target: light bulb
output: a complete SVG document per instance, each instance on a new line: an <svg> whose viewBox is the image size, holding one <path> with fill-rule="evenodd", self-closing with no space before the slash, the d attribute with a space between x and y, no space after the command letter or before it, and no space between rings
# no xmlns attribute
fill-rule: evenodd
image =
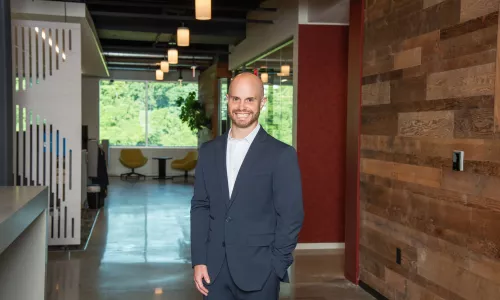
<svg viewBox="0 0 500 300"><path fill-rule="evenodd" d="M263 83L267 83L268 81L268 73L261 73L261 79Z"/></svg>
<svg viewBox="0 0 500 300"><path fill-rule="evenodd" d="M164 79L164 73L159 69L157 70L156 71L156 80L160 81Z"/></svg>
<svg viewBox="0 0 500 300"><path fill-rule="evenodd" d="M290 65L282 65L281 68L281 73L285 74L283 75L285 76L289 76L290 74Z"/></svg>
<svg viewBox="0 0 500 300"><path fill-rule="evenodd" d="M44 30L42 30L42 39L46 40L44 39L46 39L46 35Z"/></svg>
<svg viewBox="0 0 500 300"><path fill-rule="evenodd" d="M211 11L212 9L211 4L211 0L196 0L195 3L195 11L196 19L199 20L210 20L211 18Z"/></svg>
<svg viewBox="0 0 500 300"><path fill-rule="evenodd" d="M169 65L168 61L161 61L160 66L161 71L165 73L168 73L169 71Z"/></svg>
<svg viewBox="0 0 500 300"><path fill-rule="evenodd" d="M59 53L60 51L58 45L56 45L55 48L56 53Z"/></svg>
<svg viewBox="0 0 500 300"><path fill-rule="evenodd" d="M36 33L39 33L39 29L40 28L36 27L34 28Z"/></svg>
<svg viewBox="0 0 500 300"><path fill-rule="evenodd" d="M182 47L186 47L190 45L190 32L188 28L186 27L179 27L177 30L177 45Z"/></svg>
<svg viewBox="0 0 500 300"><path fill-rule="evenodd" d="M66 60L66 56L65 52L62 52L62 57L63 61Z"/></svg>
<svg viewBox="0 0 500 300"><path fill-rule="evenodd" d="M177 64L178 62L178 50L174 48L168 50L168 60L169 64Z"/></svg>

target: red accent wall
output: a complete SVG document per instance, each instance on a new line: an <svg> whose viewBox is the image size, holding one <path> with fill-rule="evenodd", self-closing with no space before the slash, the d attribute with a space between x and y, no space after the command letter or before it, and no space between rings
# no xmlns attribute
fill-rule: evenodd
<svg viewBox="0 0 500 300"><path fill-rule="evenodd" d="M310 25L299 25L298 52L297 119L297 149L302 176L305 217L304 225L299 238L299 243L344 242L345 188L346 126L347 92L348 26Z"/></svg>
<svg viewBox="0 0 500 300"><path fill-rule="evenodd" d="M359 259L360 193L360 176L359 172L360 150L361 103L361 86L362 68L364 17L365 0L350 0L350 9L349 44L348 73L348 95L347 118L346 151L346 204L345 215L346 219L345 230L346 237L345 244L345 263L344 272L346 278L356 284L359 282Z"/></svg>

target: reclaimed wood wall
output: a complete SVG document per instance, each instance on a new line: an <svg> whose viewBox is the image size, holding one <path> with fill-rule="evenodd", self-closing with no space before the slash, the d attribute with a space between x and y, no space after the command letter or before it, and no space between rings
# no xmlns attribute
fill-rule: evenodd
<svg viewBox="0 0 500 300"><path fill-rule="evenodd" d="M360 176L361 182L360 279L390 299L500 299L500 134L500 70L497 66L499 0L367 0L366 7L363 67ZM452 150L463 150L465 154L464 172L452 171ZM401 261L397 264L397 249L401 249Z"/></svg>

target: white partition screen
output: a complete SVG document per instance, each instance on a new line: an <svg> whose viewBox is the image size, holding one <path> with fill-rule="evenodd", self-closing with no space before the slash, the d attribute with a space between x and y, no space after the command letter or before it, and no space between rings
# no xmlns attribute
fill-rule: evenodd
<svg viewBox="0 0 500 300"><path fill-rule="evenodd" d="M48 206L50 212L49 219L49 245L80 245L81 203L81 139L82 110L81 95L81 32L79 24L17 20L12 21L12 49L14 104L14 179L16 185L25 186L39 185L48 186L50 194Z"/></svg>

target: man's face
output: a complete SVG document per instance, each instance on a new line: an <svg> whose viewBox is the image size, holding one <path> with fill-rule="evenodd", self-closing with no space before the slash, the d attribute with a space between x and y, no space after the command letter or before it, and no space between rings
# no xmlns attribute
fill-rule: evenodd
<svg viewBox="0 0 500 300"><path fill-rule="evenodd" d="M234 126L241 128L247 128L256 123L259 118L260 112L266 101L262 94L261 88L254 82L247 80L241 80L232 84L228 96L227 94L228 108L228 112Z"/></svg>

